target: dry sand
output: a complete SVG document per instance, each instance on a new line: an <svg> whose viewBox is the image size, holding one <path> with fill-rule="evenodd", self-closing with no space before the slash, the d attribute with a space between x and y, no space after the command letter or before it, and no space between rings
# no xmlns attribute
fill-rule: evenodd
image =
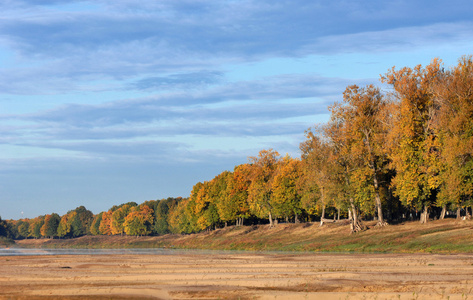
<svg viewBox="0 0 473 300"><path fill-rule="evenodd" d="M212 254L144 255L76 255L0 257L0 299L42 299L46 298L65 299L128 299L132 298L183 299L473 299L473 255L347 254L299 254L218 253Z"/></svg>

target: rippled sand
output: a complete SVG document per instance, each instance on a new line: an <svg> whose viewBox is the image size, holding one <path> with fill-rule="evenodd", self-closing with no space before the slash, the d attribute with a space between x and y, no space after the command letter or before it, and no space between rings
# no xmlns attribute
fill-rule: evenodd
<svg viewBox="0 0 473 300"><path fill-rule="evenodd" d="M201 254L151 255L73 255L0 257L0 299L42 299L46 296L57 299L111 298L116 299L145 298L170 299L473 299L473 256L467 255L340 254L274 254L240 253L234 254Z"/></svg>

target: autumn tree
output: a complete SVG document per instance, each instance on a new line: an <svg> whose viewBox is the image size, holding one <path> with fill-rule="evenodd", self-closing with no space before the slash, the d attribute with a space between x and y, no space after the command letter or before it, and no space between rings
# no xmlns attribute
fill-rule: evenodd
<svg viewBox="0 0 473 300"><path fill-rule="evenodd" d="M293 159L287 155L279 161L272 185L271 205L274 209L276 215L287 219L290 217L294 217L294 222L299 222L298 216L302 213L301 198L297 185L301 170L301 163L299 159Z"/></svg>
<svg viewBox="0 0 473 300"><path fill-rule="evenodd" d="M76 214L73 218L71 224L71 230L73 237L77 237L89 234L90 232L90 225L93 221L94 217L93 213L89 210L87 210L84 206L80 206L73 210L77 213Z"/></svg>
<svg viewBox="0 0 473 300"><path fill-rule="evenodd" d="M392 182L395 188L395 193L405 206L423 210L421 222L425 223L428 219L429 209L433 202L434 191L439 187L439 173L440 169L438 157L437 137L434 127L435 115L437 108L433 100L432 83L441 78L440 60L434 60L424 68L420 65L413 68L405 67L399 70L392 68L381 78L382 82L389 84L394 88L393 96L395 101L392 111L393 116L390 137L392 146L390 156L396 174Z"/></svg>
<svg viewBox="0 0 473 300"><path fill-rule="evenodd" d="M331 119L323 128L323 137L327 140L329 152L327 157L333 173L331 180L335 183L337 190L336 192L348 205L349 216L351 220L351 232L353 233L367 229L359 216L360 205L359 200L364 200L359 197L355 197L356 173L359 167L359 160L353 149L355 141L351 135L350 130L349 117L346 113L343 104L337 103L329 107L331 114Z"/></svg>
<svg viewBox="0 0 473 300"><path fill-rule="evenodd" d="M102 219L99 226L99 231L101 235L112 235L112 215L113 213L110 209L109 211L103 212L102 215Z"/></svg>
<svg viewBox="0 0 473 300"><path fill-rule="evenodd" d="M177 202L181 199L170 198L160 200L156 206L155 211L155 219L154 232L159 235L170 233L169 224L168 220L170 211L177 205Z"/></svg>
<svg viewBox="0 0 473 300"><path fill-rule="evenodd" d="M169 221L169 228L172 233L191 233L195 231L196 218L192 212L190 203L191 199L187 198L180 201L177 205L169 214L168 223Z"/></svg>
<svg viewBox="0 0 473 300"><path fill-rule="evenodd" d="M125 231L124 224L126 216L130 213L132 207L130 205L126 204L125 204L116 209L112 214L111 219L111 234L114 235L118 235L118 234L122 235Z"/></svg>
<svg viewBox="0 0 473 300"><path fill-rule="evenodd" d="M16 238L27 238L28 236L28 232L30 224L29 223L27 220L19 220L17 223L17 229L18 237Z"/></svg>
<svg viewBox="0 0 473 300"><path fill-rule="evenodd" d="M250 210L248 202L248 190L251 183L251 166L248 164L243 164L235 167L232 176L227 176L227 190L225 194L225 198L221 200L224 204L225 212L220 213L222 220L235 221L237 226L243 226L244 220L250 216Z"/></svg>
<svg viewBox="0 0 473 300"><path fill-rule="evenodd" d="M11 233L7 222L6 221L1 219L1 216L0 219L0 237L11 237L12 234Z"/></svg>
<svg viewBox="0 0 473 300"><path fill-rule="evenodd" d="M57 231L59 237L72 237L72 222L77 214L75 211L69 211L68 213L62 216L58 226Z"/></svg>
<svg viewBox="0 0 473 300"><path fill-rule="evenodd" d="M382 179L387 172L388 160L388 151L386 147L388 128L386 125L388 117L387 104L379 88L372 85L361 88L356 85L353 85L346 88L343 99L343 107L339 107L345 115L344 117L347 121L347 134L352 138L351 150L355 159L358 160L358 167L356 171L357 178L356 182L361 183L360 187L362 186L368 188L360 192L366 199L370 194L374 195L376 211L378 217L377 226L383 226L387 224L384 219L380 191Z"/></svg>
<svg viewBox="0 0 473 300"><path fill-rule="evenodd" d="M140 236L147 235L151 234L154 222L154 211L147 205L143 204L143 205L132 207L130 211L127 215L123 224L125 233L128 235L136 236Z"/></svg>
<svg viewBox="0 0 473 300"><path fill-rule="evenodd" d="M273 193L272 186L278 163L280 159L280 154L272 149L267 150L261 150L257 157L248 157L251 165L251 183L248 190L248 202L251 210L254 215L260 218L268 218L271 227L273 227L273 218L274 208L271 201L272 193Z"/></svg>
<svg viewBox="0 0 473 300"><path fill-rule="evenodd" d="M209 229L216 224L219 220L218 211L216 205L217 195L218 193L216 185L218 180L214 178L214 180L196 184L191 192L189 205L193 215L192 221L192 227L194 227L194 231L199 231Z"/></svg>
<svg viewBox="0 0 473 300"><path fill-rule="evenodd" d="M234 175L232 172L226 171L220 174L216 177L210 191L211 197L216 206L218 214L219 220L224 221L226 226L230 222L234 222L240 217L242 208L241 205L243 204L238 196L238 189L237 191Z"/></svg>
<svg viewBox="0 0 473 300"><path fill-rule="evenodd" d="M340 212L342 204L337 194L339 185L338 178L336 171L338 166L332 164L334 161L329 160L332 150L326 140L324 140L322 127L313 130L310 129L306 131L306 140L300 144L301 156L301 174L298 183L298 189L300 190L302 207L308 212L312 214L319 212L321 213L321 219L320 226L324 225L326 208L332 202Z"/></svg>
<svg viewBox="0 0 473 300"><path fill-rule="evenodd" d="M436 121L434 124L438 137L441 166L440 179L440 191L438 195L437 204L443 207L441 218L445 215L446 206L449 204L457 208L457 219L460 215L459 211L462 206L472 205L473 185L473 94L472 90L473 82L473 62L471 56L466 56L461 58L454 68L444 71L438 76L438 80L433 82L434 101L438 110Z"/></svg>
<svg viewBox="0 0 473 300"><path fill-rule="evenodd" d="M102 220L103 214L103 212L101 212L95 216L90 226L90 233L93 235L100 235L100 230L99 228Z"/></svg>
<svg viewBox="0 0 473 300"><path fill-rule="evenodd" d="M29 236L35 238L41 238L41 227L43 226L44 222L45 216L39 216L35 218L30 220L29 232Z"/></svg>
<svg viewBox="0 0 473 300"><path fill-rule="evenodd" d="M57 236L57 230L59 223L61 219L59 215L55 213L51 213L53 214L47 215L45 216L43 225L41 226L40 231L42 236L44 237L53 238Z"/></svg>

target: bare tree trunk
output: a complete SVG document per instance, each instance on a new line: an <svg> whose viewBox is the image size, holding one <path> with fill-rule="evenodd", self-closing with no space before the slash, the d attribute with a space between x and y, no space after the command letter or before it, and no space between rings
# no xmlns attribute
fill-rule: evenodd
<svg viewBox="0 0 473 300"><path fill-rule="evenodd" d="M354 233L365 230L366 228L364 224L358 218L358 216L354 202L352 198L350 198L351 211L352 215L351 229L351 233Z"/></svg>
<svg viewBox="0 0 473 300"><path fill-rule="evenodd" d="M458 221L461 217L461 206L459 206L458 205L456 214L456 218Z"/></svg>
<svg viewBox="0 0 473 300"><path fill-rule="evenodd" d="M375 190L375 198L376 202L377 214L378 220L376 226L380 226L380 227L388 225L388 223L384 221L381 201L379 193L379 188L377 176L375 168L373 168L375 173L373 181Z"/></svg>
<svg viewBox="0 0 473 300"><path fill-rule="evenodd" d="M325 205L323 205L322 211L320 224L319 227L323 226L324 225L325 213Z"/></svg>
<svg viewBox="0 0 473 300"><path fill-rule="evenodd" d="M445 218L446 210L446 205L444 205L442 206L442 210L440 216L440 218L438 219L443 220Z"/></svg>
<svg viewBox="0 0 473 300"><path fill-rule="evenodd" d="M269 216L270 228L274 227L273 226L273 221L271 212L269 212Z"/></svg>
<svg viewBox="0 0 473 300"><path fill-rule="evenodd" d="M366 146L367 146L370 157L370 167L373 173L373 185L375 193L375 202L377 211L377 215L378 219L376 226L384 226L388 225L388 223L384 221L381 199L379 193L378 170L371 147L370 142L370 138L369 134L365 132L365 137L366 135L365 141L364 139Z"/></svg>
<svg viewBox="0 0 473 300"><path fill-rule="evenodd" d="M465 207L466 214L465 218L466 220L470 220L471 219L471 215L470 215L468 207Z"/></svg>
<svg viewBox="0 0 473 300"><path fill-rule="evenodd" d="M429 218L429 214L427 205L424 205L424 209L422 213L421 212L420 222L421 224L425 224L427 223Z"/></svg>
<svg viewBox="0 0 473 300"><path fill-rule="evenodd" d="M340 208L337 208L337 221L341 220L340 219Z"/></svg>

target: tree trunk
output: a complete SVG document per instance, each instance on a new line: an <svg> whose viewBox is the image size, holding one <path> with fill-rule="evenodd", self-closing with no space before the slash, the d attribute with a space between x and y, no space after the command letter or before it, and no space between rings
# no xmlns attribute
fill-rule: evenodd
<svg viewBox="0 0 473 300"><path fill-rule="evenodd" d="M388 223L384 221L381 201L379 193L379 188L377 176L375 167L374 169L373 167L374 174L375 173L373 181L375 192L375 196L377 212L377 216L378 218L376 226L380 227L388 225Z"/></svg>
<svg viewBox="0 0 473 300"><path fill-rule="evenodd" d="M468 207L465 207L466 216L465 217L466 220L470 220L471 219L471 215L470 215Z"/></svg>
<svg viewBox="0 0 473 300"><path fill-rule="evenodd" d="M373 173L373 185L375 193L375 201L377 212L378 219L377 222L376 226L384 226L389 225L384 220L381 199L379 193L378 171L373 154L370 143L370 139L369 134L365 133L365 137L366 135L365 142L366 146L367 146L370 158L370 167Z"/></svg>
<svg viewBox="0 0 473 300"><path fill-rule="evenodd" d="M365 230L366 228L364 224L359 220L355 205L354 206L354 202L352 198L350 198L351 211L352 215L351 229L351 233L354 233Z"/></svg>
<svg viewBox="0 0 473 300"><path fill-rule="evenodd" d="M443 220L445 218L446 210L446 205L444 205L442 206L442 210L440 216L440 218L438 219Z"/></svg>
<svg viewBox="0 0 473 300"><path fill-rule="evenodd" d="M340 208L337 208L337 221L341 220L340 219Z"/></svg>
<svg viewBox="0 0 473 300"><path fill-rule="evenodd" d="M425 205L424 204L424 209L422 213L421 214L420 219L420 223L422 224L426 224L428 222L429 216L428 207Z"/></svg>
<svg viewBox="0 0 473 300"><path fill-rule="evenodd" d="M319 227L323 226L324 225L325 213L325 205L323 205L322 211L320 224Z"/></svg>
<svg viewBox="0 0 473 300"><path fill-rule="evenodd" d="M269 212L269 216L268 216L270 224L270 228L274 227L273 226L273 221L271 212Z"/></svg>
<svg viewBox="0 0 473 300"><path fill-rule="evenodd" d="M294 223L296 224L300 223L299 218L298 220L298 216L296 213L295 216Z"/></svg>
<svg viewBox="0 0 473 300"><path fill-rule="evenodd" d="M459 220L461 216L461 207L459 206L458 205L456 215L456 219Z"/></svg>

